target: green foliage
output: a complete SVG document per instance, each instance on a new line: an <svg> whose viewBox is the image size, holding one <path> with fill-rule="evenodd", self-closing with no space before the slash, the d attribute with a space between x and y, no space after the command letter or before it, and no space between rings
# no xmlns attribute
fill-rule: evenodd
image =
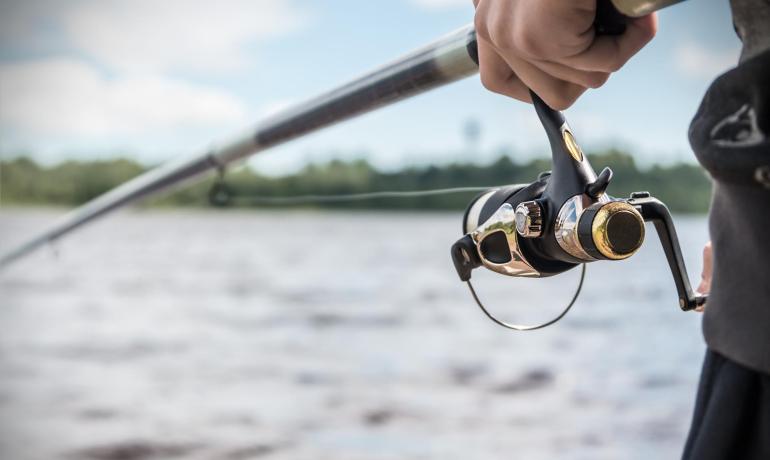
<svg viewBox="0 0 770 460"><path fill-rule="evenodd" d="M262 176L249 169L227 173L226 184L234 193L233 206L256 207L249 197L280 197L311 194L324 195L359 193L383 190L417 190L469 186L487 186L530 182L551 165L543 158L519 164L505 154L489 165L457 163L442 166L408 167L396 172L380 172L364 160L345 162L337 160L322 164L310 164L296 174L279 177ZM14 159L0 162L0 199L3 204L48 204L70 206L82 204L146 170L141 164L125 159L82 162L70 161L44 168L25 156ZM614 178L609 190L612 195L622 197L633 191L648 190L668 204L673 211L691 213L707 212L712 185L701 168L686 163L640 170L630 155L614 149L588 156L597 171L607 165L614 170ZM385 199L313 205L317 207L348 209L418 209L463 210L472 194L453 194L402 199ZM187 185L161 197L154 198L147 204L166 206L208 206L208 192L215 179L210 178L193 185Z"/></svg>
<svg viewBox="0 0 770 460"><path fill-rule="evenodd" d="M3 203L26 204L46 204L70 206L81 204L134 177L146 169L142 166L129 160L120 159L84 162L68 161L52 167L43 167L28 158L22 157L6 161L0 161L0 199Z"/></svg>

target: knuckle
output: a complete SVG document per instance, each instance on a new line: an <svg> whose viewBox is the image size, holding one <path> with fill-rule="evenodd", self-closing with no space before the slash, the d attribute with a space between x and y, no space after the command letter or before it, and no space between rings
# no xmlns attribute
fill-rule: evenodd
<svg viewBox="0 0 770 460"><path fill-rule="evenodd" d="M604 85L608 81L609 77L609 73L593 72L588 74L586 78L586 85L591 88L595 89L600 87Z"/></svg>
<svg viewBox="0 0 770 460"><path fill-rule="evenodd" d="M564 110L570 107L576 100L578 96L573 96L562 92L554 92L542 97L548 105L555 110Z"/></svg>
<svg viewBox="0 0 770 460"><path fill-rule="evenodd" d="M494 92L499 92L500 82L492 75L482 67L480 71L480 79L483 86L488 90Z"/></svg>
<svg viewBox="0 0 770 460"><path fill-rule="evenodd" d="M485 16L478 11L477 11L474 17L474 24L477 35L484 40L491 41L491 40L487 23Z"/></svg>
<svg viewBox="0 0 770 460"><path fill-rule="evenodd" d="M569 84L562 84L551 88L551 90L546 92L545 97L541 96L548 103L550 107L556 110L564 110L572 106L579 97L587 89L577 85Z"/></svg>
<svg viewBox="0 0 770 460"><path fill-rule="evenodd" d="M619 71L625 63L625 59L618 55L611 59L607 63L607 71L613 73Z"/></svg>
<svg viewBox="0 0 770 460"><path fill-rule="evenodd" d="M497 20L489 28L490 39L495 46L502 51L510 51L515 47L510 34L510 25L505 21L501 21Z"/></svg>
<svg viewBox="0 0 770 460"><path fill-rule="evenodd" d="M511 38L511 46L527 56L540 56L542 55L540 47L537 39L527 26L520 25L513 30L514 31L510 34Z"/></svg>
<svg viewBox="0 0 770 460"><path fill-rule="evenodd" d="M658 28L658 24L656 20L651 23L649 27L643 29L641 33L641 38L645 44L646 43L652 40L656 36Z"/></svg>

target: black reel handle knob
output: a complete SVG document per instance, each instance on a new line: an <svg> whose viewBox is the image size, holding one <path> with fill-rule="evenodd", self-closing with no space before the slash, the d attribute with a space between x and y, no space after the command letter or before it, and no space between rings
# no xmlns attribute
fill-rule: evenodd
<svg viewBox="0 0 770 460"><path fill-rule="evenodd" d="M578 226L578 236L581 245L586 252L593 257L600 260L621 260L632 256L641 246L644 240L644 220L640 213L631 205L624 201L613 201L606 203L597 203L587 208L581 217Z"/></svg>

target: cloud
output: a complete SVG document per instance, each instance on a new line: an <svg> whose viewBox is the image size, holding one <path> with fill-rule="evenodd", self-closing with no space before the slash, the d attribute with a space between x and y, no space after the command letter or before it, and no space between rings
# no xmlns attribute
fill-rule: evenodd
<svg viewBox="0 0 770 460"><path fill-rule="evenodd" d="M473 4L471 0L412 0L413 3L420 7L428 9L445 9L463 7L472 7Z"/></svg>
<svg viewBox="0 0 770 460"><path fill-rule="evenodd" d="M0 128L7 133L26 133L33 136L48 137L75 137L94 138L145 132L149 130L168 128L208 127L213 125L242 123L248 113L239 100L224 91L162 76L131 76L107 77L89 65L79 61L65 58L52 58L25 62L0 64Z"/></svg>
<svg viewBox="0 0 770 460"><path fill-rule="evenodd" d="M718 50L708 49L701 45L691 42L685 42L674 49L675 66L681 75L686 77L702 79L710 79L737 65L740 49L724 50Z"/></svg>
<svg viewBox="0 0 770 460"><path fill-rule="evenodd" d="M0 134L3 146L51 146L117 144L162 133L178 133L189 130L206 133L245 123L250 112L230 89L212 86L222 74L254 66L257 60L258 49L270 40L295 32L308 23L309 16L306 10L297 6L298 0L74 0L67 2L55 0L35 0L19 2L0 2L0 55L6 56L0 63Z"/></svg>
<svg viewBox="0 0 770 460"><path fill-rule="evenodd" d="M5 44L11 43L15 46L40 48L42 37L47 37L47 47L65 48L90 58L102 65L117 71L142 72L192 71L206 73L217 73L239 69L253 60L254 47L267 40L294 32L308 22L309 14L292 0L80 0L69 2L41 0L4 3L0 8L0 36Z"/></svg>

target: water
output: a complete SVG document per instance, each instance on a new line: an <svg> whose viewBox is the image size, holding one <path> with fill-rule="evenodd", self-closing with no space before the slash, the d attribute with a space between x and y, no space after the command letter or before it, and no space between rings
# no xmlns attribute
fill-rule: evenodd
<svg viewBox="0 0 770 460"><path fill-rule="evenodd" d="M0 273L0 459L245 459L249 458L310 459L627 459L678 458L687 431L702 354L699 314L679 312L673 282L651 226L645 247L631 260L590 265L583 295L565 320L543 331L516 334L493 325L478 310L451 267L449 247L459 235L459 214L154 211L125 212L101 221ZM537 320L555 312L574 284L576 273L561 278L528 281L478 275L481 295L508 319ZM54 220L59 211L4 210L0 215L0 249L4 250ZM676 218L692 277L700 271L699 255L707 232L704 218Z"/></svg>

